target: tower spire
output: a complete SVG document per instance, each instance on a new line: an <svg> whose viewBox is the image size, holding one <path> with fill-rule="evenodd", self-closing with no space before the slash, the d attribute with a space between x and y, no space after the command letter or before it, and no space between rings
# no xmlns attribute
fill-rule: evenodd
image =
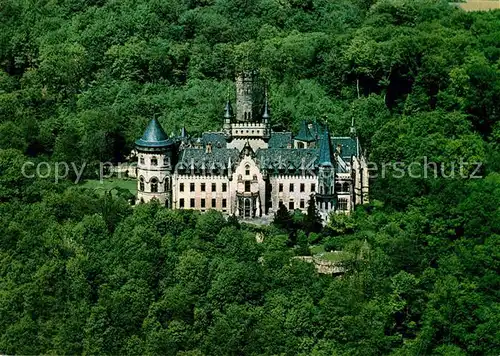
<svg viewBox="0 0 500 356"><path fill-rule="evenodd" d="M356 134L355 121L354 117L353 115L351 123L350 132L351 137L356 137L357 133Z"/></svg>
<svg viewBox="0 0 500 356"><path fill-rule="evenodd" d="M224 117L226 119L230 119L232 116L232 109L231 104L229 98L228 98L226 102L225 108L225 112Z"/></svg>
<svg viewBox="0 0 500 356"><path fill-rule="evenodd" d="M265 90L265 97L264 112L262 118L266 120L268 120L270 117L268 105L268 101L267 88Z"/></svg>

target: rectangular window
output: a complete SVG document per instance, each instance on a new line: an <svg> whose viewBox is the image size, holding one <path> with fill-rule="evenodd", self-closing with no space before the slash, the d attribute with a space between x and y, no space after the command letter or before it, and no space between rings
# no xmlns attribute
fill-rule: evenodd
<svg viewBox="0 0 500 356"><path fill-rule="evenodd" d="M305 208L305 203L304 199L301 199L300 202L300 208L303 209Z"/></svg>
<svg viewBox="0 0 500 356"><path fill-rule="evenodd" d="M184 205L185 203L183 198L182 197L179 201L179 206L180 208L184 208Z"/></svg>
<svg viewBox="0 0 500 356"><path fill-rule="evenodd" d="M315 183L312 183L311 186L311 192L315 192L316 191L316 187Z"/></svg>
<svg viewBox="0 0 500 356"><path fill-rule="evenodd" d="M300 192L305 192L305 185L306 184L302 183L300 185Z"/></svg>
<svg viewBox="0 0 500 356"><path fill-rule="evenodd" d="M222 199L222 208L226 208L227 206L227 199Z"/></svg>
<svg viewBox="0 0 500 356"><path fill-rule="evenodd" d="M292 182L289 186L289 190L290 192L294 192L294 185Z"/></svg>
<svg viewBox="0 0 500 356"><path fill-rule="evenodd" d="M289 208L290 212L292 210L294 210L294 203L295 202L291 201L289 203Z"/></svg>
<svg viewBox="0 0 500 356"><path fill-rule="evenodd" d="M216 183L212 183L211 188L212 192L216 192Z"/></svg>
<svg viewBox="0 0 500 356"><path fill-rule="evenodd" d="M226 192L227 190L227 183L222 183L222 192Z"/></svg>
<svg viewBox="0 0 500 356"><path fill-rule="evenodd" d="M283 185L281 182L279 185L279 192L283 192Z"/></svg>
<svg viewBox="0 0 500 356"><path fill-rule="evenodd" d="M179 191L182 192L184 192L184 183L180 183L179 187Z"/></svg>
<svg viewBox="0 0 500 356"><path fill-rule="evenodd" d="M347 208L348 203L347 205L347 199L339 199L338 204L338 210L345 211L349 210Z"/></svg>
<svg viewBox="0 0 500 356"><path fill-rule="evenodd" d="M250 190L251 186L250 181L245 181L245 192L250 192L251 188Z"/></svg>
<svg viewBox="0 0 500 356"><path fill-rule="evenodd" d="M193 208L195 207L195 200L196 199L192 198L190 200L190 207Z"/></svg>
<svg viewBox="0 0 500 356"><path fill-rule="evenodd" d="M211 202L211 206L212 208L216 208L216 199L213 198Z"/></svg>
<svg viewBox="0 0 500 356"><path fill-rule="evenodd" d="M190 192L194 192L195 190L195 183L190 183Z"/></svg>
<svg viewBox="0 0 500 356"><path fill-rule="evenodd" d="M205 199L201 199L201 208L205 208Z"/></svg>
<svg viewBox="0 0 500 356"><path fill-rule="evenodd" d="M205 192L206 188L206 184L205 183L201 183L201 191L204 192Z"/></svg>

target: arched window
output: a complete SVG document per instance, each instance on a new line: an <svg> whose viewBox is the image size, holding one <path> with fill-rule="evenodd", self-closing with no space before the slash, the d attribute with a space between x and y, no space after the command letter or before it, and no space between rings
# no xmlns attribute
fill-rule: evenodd
<svg viewBox="0 0 500 356"><path fill-rule="evenodd" d="M250 175L250 167L251 166L247 165L245 167L245 175L248 176Z"/></svg>
<svg viewBox="0 0 500 356"><path fill-rule="evenodd" d="M141 176L140 179L139 185L139 189L140 191L144 191L145 186L144 181L144 177Z"/></svg>
<svg viewBox="0 0 500 356"><path fill-rule="evenodd" d="M151 192L155 193L158 192L158 179L154 177L154 178L151 179Z"/></svg>
<svg viewBox="0 0 500 356"><path fill-rule="evenodd" d="M350 190L350 188L349 183L344 183L343 186L343 192L349 192Z"/></svg>
<svg viewBox="0 0 500 356"><path fill-rule="evenodd" d="M338 193L339 192L342 190L342 185L340 183L336 183L335 185L335 189Z"/></svg>
<svg viewBox="0 0 500 356"><path fill-rule="evenodd" d="M145 161L144 156L140 156L140 164L144 165L145 163Z"/></svg>
<svg viewBox="0 0 500 356"><path fill-rule="evenodd" d="M151 165L153 166L157 166L158 164L158 162L157 158L153 156L151 159Z"/></svg>

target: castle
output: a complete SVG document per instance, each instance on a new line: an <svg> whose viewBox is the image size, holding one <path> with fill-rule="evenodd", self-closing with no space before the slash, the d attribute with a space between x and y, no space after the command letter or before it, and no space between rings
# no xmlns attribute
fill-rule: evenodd
<svg viewBox="0 0 500 356"><path fill-rule="evenodd" d="M138 157L137 170L138 191L137 198L141 203L156 199L169 208L178 209L217 210L244 218L251 218L274 214L282 203L290 210L306 210L310 196L314 195L318 210L326 221L331 212L348 213L357 205L367 203L369 187L367 164L363 156L353 123L348 137L332 137L327 127L317 122L302 122L298 133L294 135L290 132L276 132L271 129L271 118L267 95L262 93L257 72L244 72L236 78L236 113L234 114L229 99L225 106L222 130L218 132L205 132L199 137L190 137L184 127L178 137L168 137L156 118L150 122L142 137L135 142Z"/></svg>

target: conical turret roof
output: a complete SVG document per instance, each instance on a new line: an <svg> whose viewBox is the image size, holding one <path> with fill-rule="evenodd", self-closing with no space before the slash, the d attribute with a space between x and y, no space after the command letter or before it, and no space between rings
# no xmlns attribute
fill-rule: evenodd
<svg viewBox="0 0 500 356"><path fill-rule="evenodd" d="M319 161L319 165L322 166L326 166L331 167L333 166L332 161L332 153L330 135L328 129L325 129L325 130L321 137L320 142Z"/></svg>
<svg viewBox="0 0 500 356"><path fill-rule="evenodd" d="M173 144L171 140L170 140L157 119L153 118L148 125L142 137L135 142L137 146L148 147L161 147L168 146Z"/></svg>

